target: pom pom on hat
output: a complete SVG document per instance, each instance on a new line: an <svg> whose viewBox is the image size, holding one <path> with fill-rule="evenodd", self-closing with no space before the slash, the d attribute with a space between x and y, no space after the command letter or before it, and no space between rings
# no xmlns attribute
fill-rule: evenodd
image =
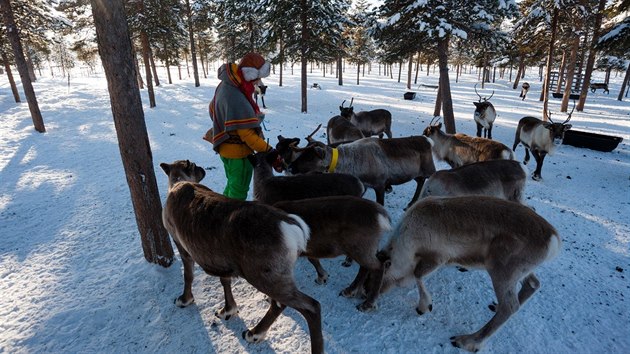
<svg viewBox="0 0 630 354"><path fill-rule="evenodd" d="M238 65L239 68L248 67L259 69L264 65L266 61L265 60L261 55L253 52L250 52L243 57Z"/></svg>

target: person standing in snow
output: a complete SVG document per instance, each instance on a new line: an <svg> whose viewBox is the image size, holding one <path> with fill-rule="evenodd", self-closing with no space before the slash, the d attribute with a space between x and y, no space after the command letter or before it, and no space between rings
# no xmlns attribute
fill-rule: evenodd
<svg viewBox="0 0 630 354"><path fill-rule="evenodd" d="M228 197L242 200L246 200L253 173L253 167L246 157L254 152L265 152L273 149L264 139L261 127L261 123L264 117L253 98L256 82L270 74L270 64L259 54L250 52L241 59L238 65L233 63L223 64L218 71L218 78L222 81L215 90L215 94L209 105L209 112L213 122L213 128L209 130L203 138L213 144L213 149L219 154L224 166L227 182L223 194ZM275 162L274 167L281 164L281 160Z"/></svg>

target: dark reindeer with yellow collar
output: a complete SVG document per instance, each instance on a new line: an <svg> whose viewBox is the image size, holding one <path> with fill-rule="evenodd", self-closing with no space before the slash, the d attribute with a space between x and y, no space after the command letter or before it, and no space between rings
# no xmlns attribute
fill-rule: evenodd
<svg viewBox="0 0 630 354"><path fill-rule="evenodd" d="M425 179L435 173L435 167L431 151L432 143L428 138L421 136L408 137L387 139L365 138L347 144L343 144L335 148L321 144L314 144L300 149L300 154L289 166L289 171L294 174L313 172L346 173L359 178L366 186L374 189L377 203L384 205L384 192L392 186L405 183L413 179L417 184L417 188L409 205L413 204L418 197Z"/></svg>

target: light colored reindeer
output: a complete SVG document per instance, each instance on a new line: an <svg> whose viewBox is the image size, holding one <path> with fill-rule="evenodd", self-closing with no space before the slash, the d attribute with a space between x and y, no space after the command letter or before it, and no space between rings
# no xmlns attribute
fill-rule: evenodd
<svg viewBox="0 0 630 354"><path fill-rule="evenodd" d="M521 204L491 197L479 196L428 198L419 201L407 210L386 247L379 255L386 268L382 283L381 294L396 284L404 284L406 280L415 278L419 293L419 301L415 311L421 315L432 311L432 299L424 284L424 278L443 265L454 264L470 267L485 268L489 274L498 302L494 317L475 333L451 337L451 343L455 346L475 353L481 348L486 340L498 330L536 291L541 284L533 272L540 264L555 257L561 247L561 240L553 226L529 208Z"/></svg>
<svg viewBox="0 0 630 354"><path fill-rule="evenodd" d="M483 129L483 137L485 138L492 139L492 132L493 124L497 116L496 111L493 105L489 101L494 94L494 89L490 97L483 97L477 92L476 88L477 84L474 85L475 92L479 97L479 102L473 102L476 108L474 112L474 120L476 124L477 128L477 137L481 137L482 131Z"/></svg>

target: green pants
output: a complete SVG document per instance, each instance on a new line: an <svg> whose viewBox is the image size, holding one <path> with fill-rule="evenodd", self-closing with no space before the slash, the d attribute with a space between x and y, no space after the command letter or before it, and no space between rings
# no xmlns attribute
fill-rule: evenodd
<svg viewBox="0 0 630 354"><path fill-rule="evenodd" d="M246 201L253 173L253 167L247 158L235 159L221 157L227 179L227 184L224 190L223 194L227 197Z"/></svg>

